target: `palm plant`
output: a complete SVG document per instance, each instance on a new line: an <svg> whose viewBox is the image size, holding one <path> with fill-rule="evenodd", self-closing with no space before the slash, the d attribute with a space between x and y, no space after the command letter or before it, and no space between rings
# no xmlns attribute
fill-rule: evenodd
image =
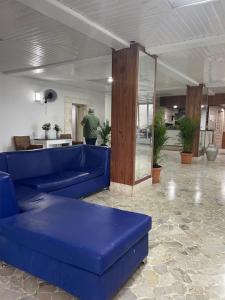
<svg viewBox="0 0 225 300"><path fill-rule="evenodd" d="M100 131L99 131L102 141L102 145L105 146L106 146L109 140L109 136L111 132L111 126L109 125L109 121L106 120L101 127Z"/></svg>
<svg viewBox="0 0 225 300"><path fill-rule="evenodd" d="M164 117L164 111L162 110L160 110L156 112L154 120L154 138L153 143L154 141L153 150L153 167L155 168L160 167L159 163L160 157L160 153L165 143L168 139L167 135L166 134L166 127Z"/></svg>
<svg viewBox="0 0 225 300"><path fill-rule="evenodd" d="M182 152L185 153L192 153L193 144L197 127L197 123L195 119L187 117L181 118L178 122L180 132L179 135L182 145Z"/></svg>

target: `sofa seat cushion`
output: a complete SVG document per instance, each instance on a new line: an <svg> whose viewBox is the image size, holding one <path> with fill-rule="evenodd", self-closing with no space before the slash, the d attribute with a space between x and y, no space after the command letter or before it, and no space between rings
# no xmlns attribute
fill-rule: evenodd
<svg viewBox="0 0 225 300"><path fill-rule="evenodd" d="M22 185L17 183L18 182L14 182L14 186L16 195L16 199L19 205L21 201L30 201L30 199L34 198L40 194L40 192L27 186Z"/></svg>
<svg viewBox="0 0 225 300"><path fill-rule="evenodd" d="M33 189L37 190L40 192L49 192L67 187L73 185L77 184L95 177L102 175L104 173L100 171L102 170L99 170L95 171L64 171L47 175L25 179L18 181L18 183L32 188Z"/></svg>
<svg viewBox="0 0 225 300"><path fill-rule="evenodd" d="M50 206L36 209L5 219L3 223L0 219L0 234L4 236L9 240L13 242L61 261L91 272L100 275L102 274L143 237L147 234L151 227L151 218L145 215L129 212L88 203L81 200L71 199L50 195L46 195L46 201L50 203Z"/></svg>

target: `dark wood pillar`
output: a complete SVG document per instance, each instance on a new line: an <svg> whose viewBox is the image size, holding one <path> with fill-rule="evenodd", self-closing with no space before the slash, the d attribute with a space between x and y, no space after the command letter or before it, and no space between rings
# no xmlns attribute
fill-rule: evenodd
<svg viewBox="0 0 225 300"><path fill-rule="evenodd" d="M200 86L187 86L186 103L185 112L186 110L186 116L189 117L194 118L197 122L198 126L196 132L196 134L193 147L193 155L196 157L200 156L199 155L199 146L200 130L201 110L201 106L203 102L203 84L198 85Z"/></svg>
<svg viewBox="0 0 225 300"><path fill-rule="evenodd" d="M121 49L123 50L113 51L112 58L112 75L113 79L112 90L112 117L111 121L112 127L111 142L112 148L111 171L111 178L112 182L130 185L134 185L135 181L135 162L136 140L136 124L137 106L138 84L138 74L139 52L138 45L132 45L131 48Z"/></svg>

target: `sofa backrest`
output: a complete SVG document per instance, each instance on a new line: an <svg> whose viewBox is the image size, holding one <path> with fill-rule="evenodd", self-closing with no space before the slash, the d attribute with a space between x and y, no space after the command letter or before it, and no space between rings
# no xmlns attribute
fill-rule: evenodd
<svg viewBox="0 0 225 300"><path fill-rule="evenodd" d="M83 168L86 169L94 169L105 168L107 164L109 161L110 157L109 152L110 154L110 148L98 146L83 145Z"/></svg>
<svg viewBox="0 0 225 300"><path fill-rule="evenodd" d="M4 154L0 153L0 171L5 172L7 172L8 171L7 162L6 156Z"/></svg>
<svg viewBox="0 0 225 300"><path fill-rule="evenodd" d="M54 148L48 149L48 151L50 159L54 172L58 172L66 170L77 170L81 169L82 163L83 158L82 145L76 145L78 146Z"/></svg>
<svg viewBox="0 0 225 300"><path fill-rule="evenodd" d="M53 173L53 170L50 158L48 151L48 149L43 149L45 150L22 151L18 151L10 152L5 153L7 159L8 167L8 172L11 176L13 180L17 180L22 179L35 177L49 174Z"/></svg>
<svg viewBox="0 0 225 300"><path fill-rule="evenodd" d="M16 199L14 187L11 179L9 174L8 173L0 172L0 218L4 218L9 217L18 213L19 213L19 208Z"/></svg>
<svg viewBox="0 0 225 300"><path fill-rule="evenodd" d="M0 171L8 172L13 180L18 180L35 177L46 175L63 171L75 170L79 170L83 169L88 170L99 170L100 168L109 169L109 149L110 148L86 145L79 145L75 146L45 149L28 151L17 151L0 154Z"/></svg>

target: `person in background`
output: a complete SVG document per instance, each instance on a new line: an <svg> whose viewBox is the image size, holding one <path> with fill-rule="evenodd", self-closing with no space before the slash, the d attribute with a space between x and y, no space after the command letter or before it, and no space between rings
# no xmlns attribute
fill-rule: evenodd
<svg viewBox="0 0 225 300"><path fill-rule="evenodd" d="M96 115L95 117L95 112L93 108L89 108L88 115L84 116L83 120L82 120L81 124L83 127L83 135L85 139L86 144L93 145L97 144L96 143L97 137L97 129L100 124L99 118Z"/></svg>

